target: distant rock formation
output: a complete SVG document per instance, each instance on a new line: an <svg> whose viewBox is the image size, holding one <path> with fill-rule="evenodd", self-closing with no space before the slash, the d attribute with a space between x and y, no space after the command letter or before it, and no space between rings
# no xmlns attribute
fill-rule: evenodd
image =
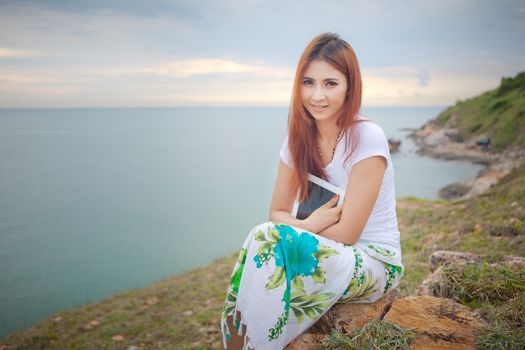
<svg viewBox="0 0 525 350"><path fill-rule="evenodd" d="M445 188L440 192L440 196L445 199L466 199L484 192L513 170L525 163L525 139L523 131L525 127L525 103L525 72L521 72L514 77L502 78L500 86L496 88L464 101L459 101L454 105L447 108L435 118L426 122L423 126L409 133L407 137L412 138L418 148L416 152L423 155L450 160L456 159L467 160L486 166L473 180L467 181Z"/></svg>
<svg viewBox="0 0 525 350"><path fill-rule="evenodd" d="M389 149L391 153L393 153L398 151L401 144L401 140L399 140L390 138L388 139Z"/></svg>

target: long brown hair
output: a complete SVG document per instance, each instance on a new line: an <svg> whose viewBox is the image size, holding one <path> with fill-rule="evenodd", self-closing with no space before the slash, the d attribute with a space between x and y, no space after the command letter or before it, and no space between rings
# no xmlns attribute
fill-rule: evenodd
<svg viewBox="0 0 525 350"><path fill-rule="evenodd" d="M337 120L337 125L341 127L346 135L345 153L350 148L346 161L354 150L358 142L358 135L355 127L358 122L358 112L360 111L362 95L362 83L359 65L355 54L350 45L336 34L330 33L324 33L315 37L307 46L301 56L296 70L288 118L289 147L293 166L292 185L294 192L299 191L300 200L304 200L309 196L307 174L311 173L326 180L326 174L317 147L317 128L314 119L302 104L301 94L303 75L308 65L314 60L322 60L328 63L345 75L347 82L347 93L341 114Z"/></svg>

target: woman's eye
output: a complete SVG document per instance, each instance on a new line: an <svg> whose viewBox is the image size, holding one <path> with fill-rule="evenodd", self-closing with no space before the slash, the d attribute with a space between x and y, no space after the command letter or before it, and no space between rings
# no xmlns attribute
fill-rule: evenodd
<svg viewBox="0 0 525 350"><path fill-rule="evenodd" d="M305 85L312 85L312 81L310 80L304 80L303 83Z"/></svg>
<svg viewBox="0 0 525 350"><path fill-rule="evenodd" d="M331 87L339 85L335 82L328 82L327 85Z"/></svg>

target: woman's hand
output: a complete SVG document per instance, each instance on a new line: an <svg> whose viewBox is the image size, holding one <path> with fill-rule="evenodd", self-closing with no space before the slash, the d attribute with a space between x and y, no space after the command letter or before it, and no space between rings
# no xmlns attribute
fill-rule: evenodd
<svg viewBox="0 0 525 350"><path fill-rule="evenodd" d="M335 196L322 206L317 209L309 216L304 220L304 225L307 229L309 231L317 234L322 231L326 228L335 224L338 222L341 216L342 206L334 207L336 204L339 197L338 195L333 195Z"/></svg>

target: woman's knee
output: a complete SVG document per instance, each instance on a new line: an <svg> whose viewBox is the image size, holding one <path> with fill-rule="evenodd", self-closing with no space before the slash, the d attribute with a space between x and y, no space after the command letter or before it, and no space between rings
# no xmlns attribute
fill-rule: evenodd
<svg viewBox="0 0 525 350"><path fill-rule="evenodd" d="M250 235L254 237L260 232L262 231L266 236L269 230L269 229L274 227L274 223L270 221L266 221L268 222L264 222L256 226L250 231Z"/></svg>

